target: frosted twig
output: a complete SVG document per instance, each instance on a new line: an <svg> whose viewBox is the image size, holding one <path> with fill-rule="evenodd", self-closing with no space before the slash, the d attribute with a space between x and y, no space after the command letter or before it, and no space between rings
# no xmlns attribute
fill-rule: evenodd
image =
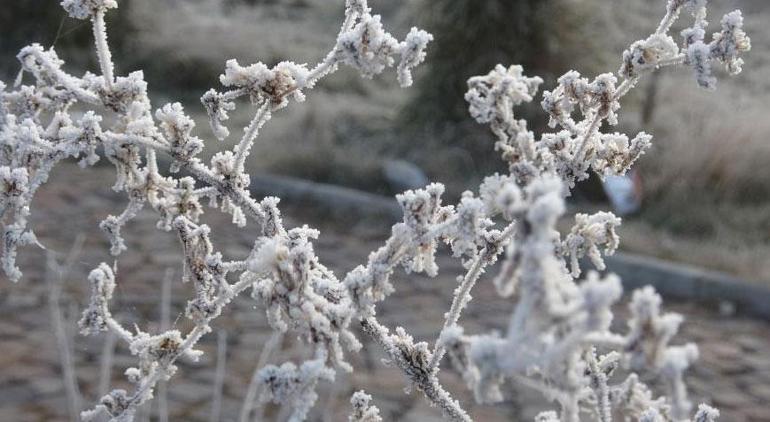
<svg viewBox="0 0 770 422"><path fill-rule="evenodd" d="M239 144L236 146L235 161L235 168L239 171L243 171L244 162L247 158L254 141L258 135L260 128L269 120L271 115L270 110L270 103L267 100L258 110L255 116L245 130L243 137Z"/></svg>
<svg viewBox="0 0 770 422"><path fill-rule="evenodd" d="M374 341L380 345L388 356L391 363L401 369L418 390L422 392L430 402L440 408L445 418L454 421L471 421L467 413L460 405L440 384L436 376L427 365L431 355L427 350L427 345L421 349L416 348L414 344L410 344L411 339L405 336L402 330L394 336L389 334L388 330L372 318L362 320L362 326L364 330Z"/></svg>
<svg viewBox="0 0 770 422"><path fill-rule="evenodd" d="M101 9L93 15L93 31L98 59L107 90L112 90L114 82L113 70L114 66L112 60L111 53L107 43L107 35L104 18L105 10Z"/></svg>
<svg viewBox="0 0 770 422"><path fill-rule="evenodd" d="M456 289L450 309L446 315L444 324L438 338L435 342L431 360L429 367L434 371L438 366L446 351L440 342L441 336L447 328L455 325L459 321L460 315L471 299L470 292L479 278L483 273L486 266L492 263L496 256L502 249L502 245L506 244L514 234L516 227L515 222L511 222L495 240L496 243L484 247L474 259L462 281Z"/></svg>
<svg viewBox="0 0 770 422"><path fill-rule="evenodd" d="M161 291L160 310L160 328L163 333L170 328L171 320L171 302L172 282L174 275L174 270L169 268L165 272L163 279ZM157 409L159 422L168 422L169 418L168 399L168 386L166 381L161 381L158 386L158 404Z"/></svg>

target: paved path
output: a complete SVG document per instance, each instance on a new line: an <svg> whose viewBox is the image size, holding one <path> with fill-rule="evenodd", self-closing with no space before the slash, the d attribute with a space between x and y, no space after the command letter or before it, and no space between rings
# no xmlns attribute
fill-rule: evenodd
<svg viewBox="0 0 770 422"><path fill-rule="evenodd" d="M46 303L47 288L43 279L42 252L28 247L20 256L26 278L17 285L0 279L0 421L51 421L67 419L67 405L60 374L59 356ZM701 349L701 361L687 378L695 396L721 407L724 421L770 421L770 339L767 322L720 315L695 304L669 303L668 308L685 314L687 319L678 341L697 341ZM71 276L66 279L62 304L70 328L87 298L86 273L102 261L109 261L107 244L95 226L98 221L121 208L124 199L106 189L113 176L107 167L83 172L73 166L57 170L51 183L36 200L37 235L52 250L66 251L77 233L85 234L85 247ZM144 213L126 228L129 250L120 261L116 299L113 308L121 321L142 323L144 329L156 329L158 324L147 326L145 321L158 321L161 276L166 268L179 266L180 258L176 237L155 230L153 213ZM426 421L439 420L437 411L425 404L418 393L403 394L404 379L396 369L384 367L379 361L383 356L374 345L366 344L364 350L350 359L356 370L355 375L340 374L335 384L320 389L321 399L310 420L319 421L343 421L348 411L348 399L352 391L365 388L383 412L384 420ZM392 327L403 324L416 338L432 341L441 326L442 314L448 309L459 265L443 256L439 260L443 275L435 279L399 275L396 281L397 292L378 309L382 322ZM238 299L214 325L228 330L227 376L225 381L222 420L237 420L240 404L261 347L269 335L262 309L246 297ZM200 347L208 353L198 364L182 363L178 374L171 381L169 397L172 421L208 421L214 368L215 336L208 337ZM316 246L323 261L339 273L365 261L367 253L379 245L387 228L365 229L366 222L347 221L345 226L321 224L322 235ZM537 411L552 408L549 403L527 389L507 386L509 401L496 406L476 406L459 377L447 370L442 376L447 386L478 421L530 420ZM488 280L482 280L474 294L474 299L463 318L463 324L471 333L504 328L511 304L497 297ZM88 339L77 335L74 355L80 389L87 405L97 400L98 368L104 338ZM214 241L232 256L246 256L254 240L248 230L237 230L226 224L226 218L211 211L205 220L217 229ZM117 346L112 386L128 388L121 373L134 362L123 345ZM173 289L172 320L182 311L190 287L176 282ZM303 351L291 337L284 342L282 359L301 359ZM288 210L284 212L295 215L290 221L313 221L305 217L296 217L301 210ZM181 317L176 324L183 329L189 326ZM623 324L623 308L618 311L618 323Z"/></svg>

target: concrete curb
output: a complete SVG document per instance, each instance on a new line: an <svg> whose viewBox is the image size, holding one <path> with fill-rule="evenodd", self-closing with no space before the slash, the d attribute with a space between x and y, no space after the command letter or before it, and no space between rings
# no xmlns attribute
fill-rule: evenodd
<svg viewBox="0 0 770 422"><path fill-rule="evenodd" d="M649 285L653 286L662 296L671 298L719 304L725 302L733 304L738 313L763 319L770 320L770 288L762 285L758 282L751 282L721 272L711 271L650 257L623 253L618 253L605 259L608 272L614 273L621 277L624 288L627 291Z"/></svg>
<svg viewBox="0 0 770 422"><path fill-rule="evenodd" d="M649 257L623 253L606 257L607 271L620 275L625 290L630 291L650 284L662 295L669 298L720 304L726 302L735 305L737 312L770 321L770 288L757 283L752 283L724 273L702 269ZM251 189L255 197L275 195L290 203L312 204L338 216L379 217L395 222L401 220L402 212L395 199L335 185L319 183L290 177L264 174L251 175ZM592 268L589 264L583 268Z"/></svg>
<svg viewBox="0 0 770 422"><path fill-rule="evenodd" d="M267 196L276 196L287 202L302 204L310 204L336 215L366 217L372 216L385 218L390 221L399 221L402 217L402 210L394 198L370 193L336 185L315 182L291 177L266 174L251 174L251 191L256 198Z"/></svg>

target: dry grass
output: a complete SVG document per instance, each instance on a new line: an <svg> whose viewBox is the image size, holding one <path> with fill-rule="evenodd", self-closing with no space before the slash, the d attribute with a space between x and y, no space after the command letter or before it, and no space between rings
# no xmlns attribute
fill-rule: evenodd
<svg viewBox="0 0 770 422"><path fill-rule="evenodd" d="M715 98L681 87L675 77L668 91L661 99L655 132L657 141L655 148L640 164L645 193L645 207L640 217L624 224L626 247L635 251L733 273L751 279L770 281L770 193L770 124L760 103L743 103L737 98Z"/></svg>

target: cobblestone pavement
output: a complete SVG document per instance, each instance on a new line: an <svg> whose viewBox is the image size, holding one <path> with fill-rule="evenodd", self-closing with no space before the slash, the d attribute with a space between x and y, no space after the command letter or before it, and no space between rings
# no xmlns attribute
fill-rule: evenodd
<svg viewBox="0 0 770 422"><path fill-rule="evenodd" d="M0 279L0 421L46 421L67 420L67 403L63 386L58 350L47 305L48 288L43 278L43 252L32 247L22 250L20 262L26 278L17 285ZM36 200L34 218L39 239L52 250L66 252L79 232L85 236L84 249L71 275L64 280L62 306L75 343L74 363L85 407L98 399L99 364L105 338L85 338L76 334L74 321L87 298L86 273L102 261L111 262L106 241L95 225L109 213L118 212L124 203L122 196L109 191L106 186L112 179L111 170L105 167L84 171L68 166L58 170ZM770 339L767 322L724 316L696 304L669 303L667 308L683 313L687 318L678 341L697 341L701 348L701 359L687 379L696 398L720 407L723 421L770 421ZM155 216L147 211L125 229L129 250L119 262L118 287L113 308L120 321L141 323L143 328L156 331L159 312L160 284L165 268L178 268L181 259L175 236L155 230ZM397 369L384 367L378 347L365 341L364 351L349 357L357 372L352 375L339 373L335 383L320 388L320 399L309 420L320 421L344 421L349 408L348 399L353 391L363 388L373 395L386 420L423 421L439 420L439 412L426 404L418 392L404 395L405 381ZM435 278L399 275L395 284L398 291L378 309L381 321L391 327L403 325L418 339L433 341L441 325L443 312L447 311L460 265L442 256L439 260L443 275ZM227 329L228 349L222 420L236 420L245 390L262 346L270 334L262 309L246 296L235 301L214 324L215 329ZM199 363L182 362L168 389L171 421L198 421L209 420L217 336L209 335L199 347L207 353ZM321 224L322 235L315 247L322 260L339 274L365 261L366 254L378 246L387 228L363 229L368 223L349 219L344 225ZM509 401L495 406L476 406L459 377L447 369L442 374L443 381L477 421L531 420L537 412L554 406L524 387L508 387ZM497 297L487 279L481 281L461 322L470 333L504 328L510 311L510 303ZM250 231L227 226L225 217L211 211L205 221L215 227L214 241L227 255L245 258L254 239ZM121 373L134 362L123 344L116 347L112 387L129 388ZM190 286L173 283L172 319L181 314ZM295 338L285 339L279 360L302 359L303 351ZM145 410L143 418L155 420L155 404ZM190 327L181 316L174 324L182 330ZM285 214L304 215L302 210L288 208ZM312 219L287 217L289 224ZM624 310L620 307L617 324L622 324ZM277 410L267 408L268 416Z"/></svg>

